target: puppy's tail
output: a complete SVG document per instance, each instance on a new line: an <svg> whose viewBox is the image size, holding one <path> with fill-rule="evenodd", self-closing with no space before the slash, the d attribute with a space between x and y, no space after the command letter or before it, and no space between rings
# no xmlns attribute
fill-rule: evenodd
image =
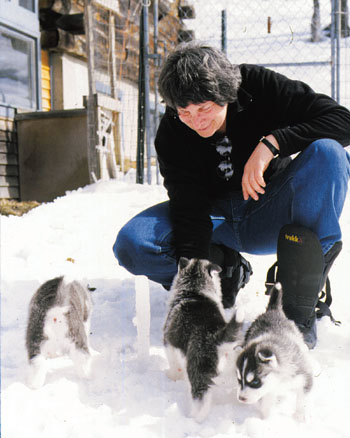
<svg viewBox="0 0 350 438"><path fill-rule="evenodd" d="M282 308L282 287L280 283L276 283L271 289L269 303L268 302L267 310L278 310Z"/></svg>
<svg viewBox="0 0 350 438"><path fill-rule="evenodd" d="M242 333L242 329L244 318L244 313L243 309L237 309L231 319L227 324L223 332L223 342L234 342L239 340L240 336Z"/></svg>

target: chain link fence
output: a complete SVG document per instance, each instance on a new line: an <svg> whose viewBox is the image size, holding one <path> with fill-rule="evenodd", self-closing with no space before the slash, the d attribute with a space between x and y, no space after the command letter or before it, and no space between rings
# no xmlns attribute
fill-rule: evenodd
<svg viewBox="0 0 350 438"><path fill-rule="evenodd" d="M331 95L342 103L350 107L349 80L349 31L347 7L347 1L318 0L314 1L296 0L252 0L245 2L238 0L193 0L197 19L187 20L189 28L194 30L195 37L225 50L232 63L252 63L266 66L292 78L305 81L317 91ZM342 22L342 29L338 38L337 28L338 20ZM338 63L340 68L339 85L337 81L337 67ZM348 66L348 75L345 74Z"/></svg>
<svg viewBox="0 0 350 438"><path fill-rule="evenodd" d="M157 102L156 84L160 61L172 47L177 44L181 26L177 13L176 3L168 0L152 2L136 0L86 0L85 7L86 34L87 38L89 67L89 117L91 150L96 144L99 156L97 160L91 157L91 171L102 178L104 174L114 177L113 168L117 167L117 171L130 174L130 178L134 178L138 161L148 160L149 163L156 164L154 149L141 155L137 145L146 140L149 145L153 139L161 110L160 106L156 108ZM145 25L147 26L147 43L144 36ZM144 120L147 116L149 126L145 127ZM101 122L101 116L104 120L104 128ZM156 50L159 54L152 58ZM142 14L147 11L146 19ZM145 103L145 92L148 96ZM154 16L158 16L158 20L154 20ZM147 81L144 80L147 72Z"/></svg>
<svg viewBox="0 0 350 438"><path fill-rule="evenodd" d="M251 0L247 2L240 0L122 0L118 2L110 0L87 0L91 5L89 29L87 33L89 46L91 95L98 96L97 109L91 109L98 127L97 138L91 140L98 145L101 159L110 175L115 176L116 171L129 172L139 182L143 182L145 163L147 168L147 179L149 183L154 181L153 171L156 164L153 142L159 119L165 107L160 103L156 85L160 66L166 54L180 42L192 39L199 39L224 50L232 63L251 63L265 66L294 79L303 80L318 92L330 95L350 109L350 38L347 0ZM106 123L106 117L110 119L111 123Z"/></svg>

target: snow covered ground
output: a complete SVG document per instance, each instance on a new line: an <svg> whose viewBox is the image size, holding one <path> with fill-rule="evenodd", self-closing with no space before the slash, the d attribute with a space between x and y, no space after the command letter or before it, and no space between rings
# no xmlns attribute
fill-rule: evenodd
<svg viewBox="0 0 350 438"><path fill-rule="evenodd" d="M333 314L342 321L342 326L336 327L326 318L318 323L319 343L311 354L321 367L306 409L307 419L304 424L296 422L291 418L289 400L282 404L269 420L261 420L255 408L241 405L237 402L234 389L227 386L218 388L212 412L201 425L186 415L187 397L184 381L172 382L164 374L167 365L162 344L162 328L165 316L168 293L160 286L150 281L150 354L148 359L140 358L137 351L137 330L135 326L135 278L118 265L112 253L112 245L119 229L130 217L148 206L166 199L165 190L159 186L137 185L126 182L113 180L94 184L70 193L50 203L44 204L22 217L1 217L1 313L2 437L7 438L80 438L137 437L148 438L217 437L287 437L349 438L348 413L350 342L348 267L350 258L350 200L348 195L342 218L344 248L331 271L331 278L334 295ZM30 298L42 282L64 273L97 288L92 294L94 305L91 332L91 346L101 354L94 359L92 377L88 380L78 378L69 360L52 360L52 369L44 386L36 391L25 385L28 369L25 346L25 332ZM249 284L238 296L238 306L244 306L247 322L264 310L267 299L264 295L265 272L275 259L271 256L246 256L253 264L254 274Z"/></svg>

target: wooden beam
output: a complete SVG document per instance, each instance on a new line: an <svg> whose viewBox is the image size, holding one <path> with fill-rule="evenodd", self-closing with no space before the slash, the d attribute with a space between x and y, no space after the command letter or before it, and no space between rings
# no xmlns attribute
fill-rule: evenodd
<svg viewBox="0 0 350 438"><path fill-rule="evenodd" d="M88 161L90 181L92 183L95 178L99 178L99 169L97 161L96 148L97 142L96 129L97 131L96 108L94 97L96 92L95 81L94 47L93 31L92 0L85 0L84 19L86 42L86 47L88 66L88 73L89 91L87 103L88 123Z"/></svg>
<svg viewBox="0 0 350 438"><path fill-rule="evenodd" d="M109 62L111 66L110 78L111 92L113 98L117 98L117 71L115 51L116 51L115 46L115 19L114 15L110 12L109 19Z"/></svg>
<svg viewBox="0 0 350 438"><path fill-rule="evenodd" d="M114 111L117 112L121 112L121 104L119 100L103 94L99 93L98 92L96 96L97 98L97 105L108 110Z"/></svg>
<svg viewBox="0 0 350 438"><path fill-rule="evenodd" d="M116 13L120 13L119 5L118 2L111 0L93 0L93 3Z"/></svg>

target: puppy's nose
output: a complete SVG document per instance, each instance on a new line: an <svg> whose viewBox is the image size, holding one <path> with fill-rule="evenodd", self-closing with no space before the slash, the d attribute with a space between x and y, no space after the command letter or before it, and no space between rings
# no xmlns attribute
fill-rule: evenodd
<svg viewBox="0 0 350 438"><path fill-rule="evenodd" d="M243 403L247 402L247 398L241 395L238 397L238 400Z"/></svg>

